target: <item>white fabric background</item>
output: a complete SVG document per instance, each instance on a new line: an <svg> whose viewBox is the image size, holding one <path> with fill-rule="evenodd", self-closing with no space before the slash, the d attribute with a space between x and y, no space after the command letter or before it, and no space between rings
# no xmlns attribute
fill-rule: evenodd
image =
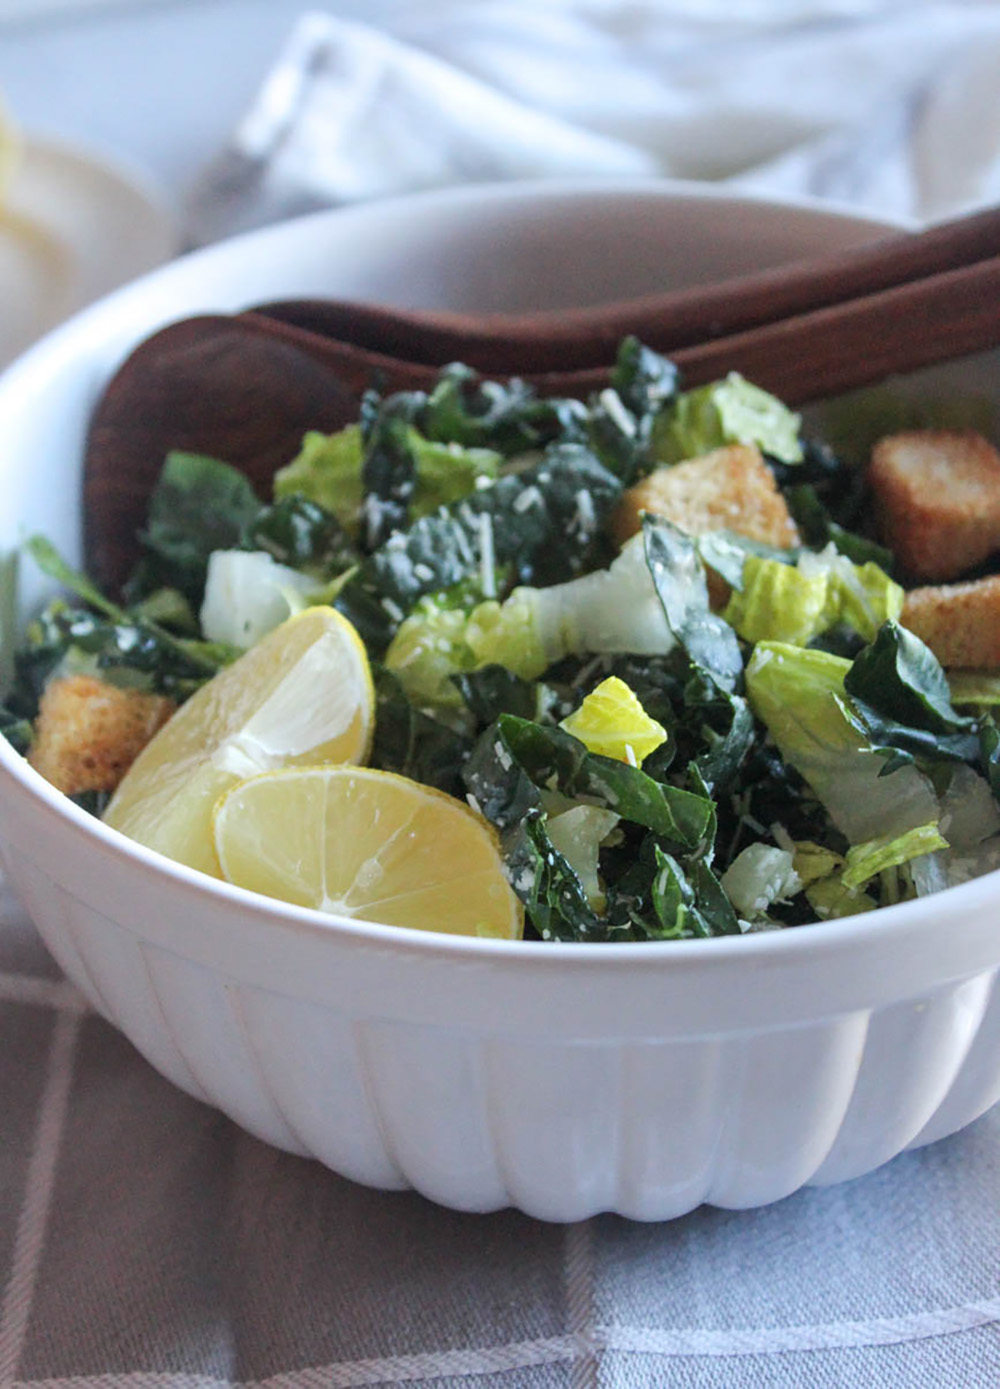
<svg viewBox="0 0 1000 1389"><path fill-rule="evenodd" d="M272 161L271 183L334 202L462 180L589 172L736 180L757 189L804 193L930 221L988 202L1000 193L1000 11L990 3L818 4L611 3L607 1L440 0L435 5L402 5L385 33L315 15L300 24L262 96L238 131L236 145ZM277 108L293 101L295 121L283 129L281 148L267 147ZM243 220L258 220L268 209L256 184Z"/></svg>
<svg viewBox="0 0 1000 1389"><path fill-rule="evenodd" d="M304 9L364 24L404 45L393 68L405 78L415 53L442 61L443 91L455 74L482 84L493 120L474 107L478 147L491 146L500 161L509 156L510 122L523 132L544 114L537 172L561 167L555 122L578 170L588 148L598 169L615 156L624 168L711 178L735 177L759 187L807 191L872 208L937 219L1000 194L1000 108L995 95L1000 64L1000 7L995 0L581 0L347 0L309 5L297 0L0 0L0 87L26 126L87 140L138 161L180 203L203 166L222 150L254 102ZM411 110L397 89L372 113L383 138L379 175L385 188L418 182L395 146ZM343 44L342 93L356 88L360 48ZM426 141L440 150L456 127L441 108ZM425 117L435 105L419 82ZM354 150L355 170L371 144Z"/></svg>

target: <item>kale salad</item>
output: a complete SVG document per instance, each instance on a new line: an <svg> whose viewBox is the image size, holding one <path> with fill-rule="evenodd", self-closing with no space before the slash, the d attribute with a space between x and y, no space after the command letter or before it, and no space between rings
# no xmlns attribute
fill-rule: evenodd
<svg viewBox="0 0 1000 1389"><path fill-rule="evenodd" d="M1000 731L990 708L1000 700L997 676L948 670L909 627L891 550L873 536L865 474L804 433L799 416L738 375L687 390L671 362L631 339L624 341L607 387L588 401L542 398L520 380L499 383L452 364L429 392L366 393L357 423L333 435L309 433L264 500L227 461L177 451L166 458L140 540L142 557L120 595L106 596L36 536L24 548L63 591L27 628L0 716L0 731L29 758L40 737L39 708L54 680L81 677L178 706L284 620L307 605L329 604L352 623L364 644L374 683L374 734L368 763L460 798L494 826L507 880L524 906L529 938L596 943L709 937L792 927L868 911L947 887L1000 865ZM100 816L114 785L73 785L60 788Z"/></svg>

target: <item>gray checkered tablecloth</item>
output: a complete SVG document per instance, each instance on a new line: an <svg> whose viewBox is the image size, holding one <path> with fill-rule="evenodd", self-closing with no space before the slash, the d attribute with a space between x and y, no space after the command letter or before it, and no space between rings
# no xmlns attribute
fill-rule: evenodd
<svg viewBox="0 0 1000 1389"><path fill-rule="evenodd" d="M945 1389L1000 1385L1000 1108L952 1139L902 1157L866 1179L827 1190L807 1190L759 1212L705 1210L665 1225L640 1225L609 1216L566 1227L545 1225L512 1212L473 1217L446 1211L413 1194L370 1191L264 1145L160 1078L62 979L10 892L0 891L0 1389L206 1389L234 1385L287 1389L397 1384L516 1389L723 1386L728 1389L924 1386Z"/></svg>

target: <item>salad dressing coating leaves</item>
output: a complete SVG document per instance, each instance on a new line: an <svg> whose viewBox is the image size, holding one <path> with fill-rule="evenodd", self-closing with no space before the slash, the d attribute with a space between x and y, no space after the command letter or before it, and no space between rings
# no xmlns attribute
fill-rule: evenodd
<svg viewBox="0 0 1000 1389"><path fill-rule="evenodd" d="M863 480L821 443L802 438L800 418L738 375L686 392L671 362L626 339L608 387L588 402L540 399L524 382L484 382L464 366L445 367L432 391L365 396L359 423L334 435L307 434L300 454L279 472L267 504L224 462L191 454L170 454L152 499L140 562L119 604L108 601L36 536L28 551L65 591L29 628L0 724L15 746L27 748L42 689L55 674L79 671L183 700L291 609L333 603L361 634L374 670L376 719L370 764L467 799L498 831L507 877L539 938L568 941L674 940L799 925L882 906L959 881L1000 862L1000 732L990 708L1000 702L996 682L949 680L928 648L899 623L903 592L891 576L892 556L865 532ZM649 515L619 554L607 526L626 489L657 468L735 442L760 448L805 543L783 551L726 530L693 537L666 518ZM582 703L597 689L616 691L623 728L602 728L602 747L622 753L629 727L658 730L640 757L604 756L572 733ZM710 603L709 570L729 588L721 613Z"/></svg>

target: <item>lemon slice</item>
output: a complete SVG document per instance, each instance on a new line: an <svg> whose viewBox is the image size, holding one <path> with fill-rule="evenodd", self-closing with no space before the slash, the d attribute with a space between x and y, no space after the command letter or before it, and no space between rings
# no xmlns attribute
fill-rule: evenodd
<svg viewBox="0 0 1000 1389"><path fill-rule="evenodd" d="M214 815L215 845L223 876L235 885L301 906L389 925L461 935L517 939L523 934L523 909L506 880L495 835L488 822L457 799L394 773L341 766L288 769L247 779L221 797Z"/></svg>
<svg viewBox="0 0 1000 1389"><path fill-rule="evenodd" d="M585 744L591 752L640 766L646 757L664 742L668 736L663 727L646 713L640 701L629 685L618 677L609 677L600 683L583 701L578 709L561 722L561 727Z"/></svg>
<svg viewBox="0 0 1000 1389"><path fill-rule="evenodd" d="M137 841L191 867L220 877L212 836L212 810L220 795L246 776L290 765L365 761L373 732L374 691L366 653L354 627L334 609L318 605L291 617L205 685L187 701L142 751L120 784L104 815L106 822Z"/></svg>

